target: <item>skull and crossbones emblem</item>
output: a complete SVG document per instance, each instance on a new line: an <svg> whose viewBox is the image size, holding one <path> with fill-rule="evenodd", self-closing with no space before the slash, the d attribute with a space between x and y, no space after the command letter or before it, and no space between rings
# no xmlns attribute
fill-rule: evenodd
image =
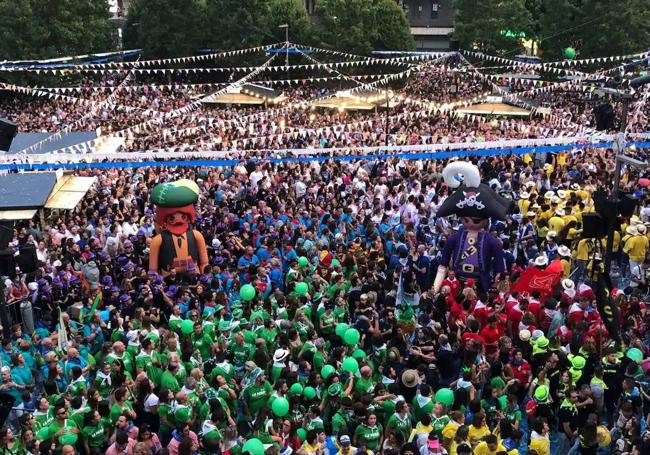
<svg viewBox="0 0 650 455"><path fill-rule="evenodd" d="M479 210L485 209L485 204L477 199L481 192L467 192L463 191L464 199L458 202L456 205L457 208L461 209L465 207L474 207Z"/></svg>

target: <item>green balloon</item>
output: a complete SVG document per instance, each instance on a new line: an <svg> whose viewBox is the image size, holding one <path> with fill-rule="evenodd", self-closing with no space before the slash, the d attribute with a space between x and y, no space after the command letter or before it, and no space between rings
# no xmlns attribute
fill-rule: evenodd
<svg viewBox="0 0 650 455"><path fill-rule="evenodd" d="M353 346L359 342L360 338L360 334L358 330L354 328L348 328L345 332L343 338L344 342L349 346Z"/></svg>
<svg viewBox="0 0 650 455"><path fill-rule="evenodd" d="M36 439L40 441L42 441L48 439L49 433L49 428L50 427L46 426L44 427L39 429L36 433Z"/></svg>
<svg viewBox="0 0 650 455"><path fill-rule="evenodd" d="M260 439L256 438L251 439L247 440L242 449L242 453L247 452L251 455L264 455L265 450L264 445Z"/></svg>
<svg viewBox="0 0 650 455"><path fill-rule="evenodd" d="M76 444L78 437L78 435L73 433L64 433L59 437L59 441L61 445L70 445L74 446Z"/></svg>
<svg viewBox="0 0 650 455"><path fill-rule="evenodd" d="M316 396L316 391L313 387L309 386L308 386L304 388L303 393L304 397L309 400L313 400Z"/></svg>
<svg viewBox="0 0 650 455"><path fill-rule="evenodd" d="M301 296L307 294L308 290L308 287L307 283L303 282L297 282L295 285L295 293Z"/></svg>
<svg viewBox="0 0 650 455"><path fill-rule="evenodd" d="M278 397L273 401L272 406L272 410L275 416L282 417L289 413L289 403L287 399L283 397Z"/></svg>
<svg viewBox="0 0 650 455"><path fill-rule="evenodd" d="M349 327L347 323L338 323L335 328L335 332L338 337L344 338L344 336Z"/></svg>
<svg viewBox="0 0 650 455"><path fill-rule="evenodd" d="M337 259L332 259L331 263L331 267L333 268L337 266L340 266L340 261Z"/></svg>
<svg viewBox="0 0 650 455"><path fill-rule="evenodd" d="M321 375L322 379L326 379L330 376L336 372L336 370L334 366L327 364L322 367L321 371Z"/></svg>
<svg viewBox="0 0 650 455"><path fill-rule="evenodd" d="M183 320L181 323L181 330L182 334L190 334L193 332L194 326L194 322L190 320Z"/></svg>
<svg viewBox="0 0 650 455"><path fill-rule="evenodd" d="M303 388L301 384L299 383L295 383L290 387L289 392L294 395L301 395L303 391Z"/></svg>
<svg viewBox="0 0 650 455"><path fill-rule="evenodd" d="M296 432L302 444L305 441L306 437L306 430L303 428L299 428Z"/></svg>
<svg viewBox="0 0 650 455"><path fill-rule="evenodd" d="M306 257L302 256L298 259L298 262L299 266L304 267L305 267L309 264L309 260Z"/></svg>
<svg viewBox="0 0 650 455"><path fill-rule="evenodd" d="M357 361L355 358L351 357L347 357L343 360L342 365L342 367L344 371L354 374L355 373L359 370L359 366Z"/></svg>
<svg viewBox="0 0 650 455"><path fill-rule="evenodd" d="M240 289L240 297L245 301L252 301L255 296L255 288L250 284L244 284Z"/></svg>
<svg viewBox="0 0 650 455"><path fill-rule="evenodd" d="M357 349L352 353L352 357L358 360L365 360L366 356L366 353L361 349Z"/></svg>
<svg viewBox="0 0 650 455"><path fill-rule="evenodd" d="M498 400L501 406L501 409L504 410L507 408L507 397L505 394L498 397Z"/></svg>
<svg viewBox="0 0 650 455"><path fill-rule="evenodd" d="M643 359L644 357L642 351L637 348L632 348L627 351L626 355L630 360L635 361L635 362Z"/></svg>
<svg viewBox="0 0 650 455"><path fill-rule="evenodd" d="M440 388L435 394L435 403L442 403L448 406L453 405L454 401L454 393L451 389L447 388Z"/></svg>
<svg viewBox="0 0 650 455"><path fill-rule="evenodd" d="M576 54L576 50L575 49L571 47L566 47L568 48L564 49L564 54L565 58L570 59L571 59L575 58Z"/></svg>

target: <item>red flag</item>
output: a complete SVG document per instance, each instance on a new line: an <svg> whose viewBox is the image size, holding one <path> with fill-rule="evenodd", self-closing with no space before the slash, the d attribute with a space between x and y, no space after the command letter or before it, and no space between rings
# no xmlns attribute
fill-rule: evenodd
<svg viewBox="0 0 650 455"><path fill-rule="evenodd" d="M528 267L521 275L519 279L514 284L511 289L512 292L530 292L537 291L543 294L549 294L552 292L552 288L560 281L561 276L561 272L552 269L541 270L535 267Z"/></svg>

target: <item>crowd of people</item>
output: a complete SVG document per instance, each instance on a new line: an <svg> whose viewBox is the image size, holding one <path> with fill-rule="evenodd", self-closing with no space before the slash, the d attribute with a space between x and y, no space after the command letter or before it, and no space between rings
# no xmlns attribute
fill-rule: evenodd
<svg viewBox="0 0 650 455"><path fill-rule="evenodd" d="M642 171L625 168L621 182L638 200L637 212L617 226L613 250L617 288L610 293L618 309L617 334L609 333L597 308L594 277L602 267L606 242L583 236L583 215L595 212L594 191L611 187L615 165L612 150L585 148L546 156L529 155L474 158L484 182L514 202L506 220L490 222L489 230L503 246L505 265L489 289L449 272L438 293L432 287L446 240L461 227L458 219L438 217L436 212L450 192L442 176L445 160L339 160L281 163L243 161L230 168L172 167L95 169L75 171L98 179L76 210L54 213L42 225L34 220L16 223L10 248L34 243L38 260L37 272L6 278L3 293L8 306L30 301L36 318L33 332L18 321L2 330L0 391L11 396L13 408L0 431L0 454L74 454L375 455L496 455L650 454L650 336L646 306L649 284L650 199L645 194ZM195 228L204 235L210 264L202 270L151 272L148 259L156 222L150 196L155 184L184 178L197 182L200 189ZM392 133L407 136L440 135L434 141L498 137L534 137L550 126L542 119L475 124L442 116L430 119L405 119L403 124L391 123ZM562 280L547 293L511 290L527 267L543 268L554 262L561 265ZM43 100L44 111L24 109L18 117L34 130L45 129L54 117L65 123L66 108ZM169 92L143 89L141 108L171 109L188 101L168 97ZM291 123L332 125L341 114L294 112ZM381 123L376 117L366 131L350 132L366 145L380 141ZM108 114L94 126L122 128L137 119ZM239 130L220 131L208 128L205 135L231 142ZM98 285L89 285L85 270L90 264L98 267ZM165 145L141 137L138 148ZM243 112L224 108L222 118L238 117ZM255 123L252 131L261 136L270 126ZM469 84L456 91L480 92L484 88ZM332 145L350 145L331 132ZM347 114L357 121L373 114Z"/></svg>

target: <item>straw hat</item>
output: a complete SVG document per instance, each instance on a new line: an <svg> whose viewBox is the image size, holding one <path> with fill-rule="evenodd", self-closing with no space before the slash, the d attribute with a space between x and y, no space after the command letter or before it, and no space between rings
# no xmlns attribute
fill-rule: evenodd
<svg viewBox="0 0 650 455"><path fill-rule="evenodd" d="M632 236L636 235L640 234L639 233L637 229L634 225L629 225L626 229L625 233Z"/></svg>
<svg viewBox="0 0 650 455"><path fill-rule="evenodd" d="M562 201L561 200L560 198L556 196L552 196L550 199L550 202L553 204L558 204Z"/></svg>
<svg viewBox="0 0 650 455"><path fill-rule="evenodd" d="M526 213L526 217L531 218L536 216L536 212L534 211L529 211Z"/></svg>
<svg viewBox="0 0 650 455"><path fill-rule="evenodd" d="M273 361L276 362L281 362L288 357L290 353L289 350L284 349L280 348L275 351L273 357Z"/></svg>
<svg viewBox="0 0 650 455"><path fill-rule="evenodd" d="M524 329L519 332L519 336L520 340L525 342L529 340L531 338L531 334L530 330L526 329Z"/></svg>
<svg viewBox="0 0 650 455"><path fill-rule="evenodd" d="M555 211L555 215L562 217L566 215L566 213L564 209L560 207L557 207Z"/></svg>
<svg viewBox="0 0 650 455"><path fill-rule="evenodd" d="M639 234L644 235L646 234L647 230L645 225L643 224L639 224L636 228Z"/></svg>
<svg viewBox="0 0 650 455"><path fill-rule="evenodd" d="M557 236L557 232L552 230L547 233L546 240L549 241L554 240Z"/></svg>
<svg viewBox="0 0 650 455"><path fill-rule="evenodd" d="M419 378L418 371L414 369L406 369L402 374L401 379L404 386L408 388L412 388L416 386Z"/></svg>
<svg viewBox="0 0 650 455"><path fill-rule="evenodd" d="M535 266L542 267L548 265L548 258L545 256L547 255L540 255L535 258L534 263Z"/></svg>
<svg viewBox="0 0 650 455"><path fill-rule="evenodd" d="M558 249L558 254L562 257L570 257L571 255L571 250L565 245L561 245Z"/></svg>
<svg viewBox="0 0 650 455"><path fill-rule="evenodd" d="M544 194L544 198L546 199L550 199L555 196L555 193L553 191L549 190Z"/></svg>
<svg viewBox="0 0 650 455"><path fill-rule="evenodd" d="M530 198L530 193L524 191L519 194L519 198L522 199L526 200Z"/></svg>
<svg viewBox="0 0 650 455"><path fill-rule="evenodd" d="M564 190L561 189L557 191L557 194L560 199L566 199L567 195L567 192Z"/></svg>

